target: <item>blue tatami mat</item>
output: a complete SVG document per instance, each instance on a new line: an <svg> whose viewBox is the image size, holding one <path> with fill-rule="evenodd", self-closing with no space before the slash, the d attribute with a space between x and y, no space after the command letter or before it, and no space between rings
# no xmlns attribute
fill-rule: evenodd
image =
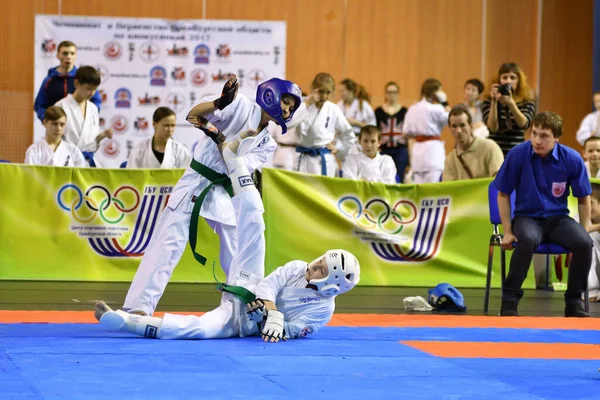
<svg viewBox="0 0 600 400"><path fill-rule="evenodd" d="M599 344L600 338L597 331L567 331L523 329L405 328L363 328L327 327L311 337L268 345L256 337L206 341L162 341L103 331L98 325L78 324L0 324L0 399L275 399L282 398L373 399L600 399L600 361L571 360L493 359L461 359L439 358L400 343L406 340L534 342Z"/></svg>

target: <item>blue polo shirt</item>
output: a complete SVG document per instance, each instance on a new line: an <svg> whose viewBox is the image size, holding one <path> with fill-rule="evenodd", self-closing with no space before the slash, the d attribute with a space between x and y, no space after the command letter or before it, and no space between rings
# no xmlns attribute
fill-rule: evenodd
<svg viewBox="0 0 600 400"><path fill-rule="evenodd" d="M575 197L582 198L592 194L591 185L584 162L580 154L568 147L558 143L554 147L550 155L545 160L533 152L531 141L526 141L511 149L493 182L494 187L499 191L510 195L516 189L516 195L514 215L537 217L545 217L569 214L568 205L568 197L571 190Z"/></svg>

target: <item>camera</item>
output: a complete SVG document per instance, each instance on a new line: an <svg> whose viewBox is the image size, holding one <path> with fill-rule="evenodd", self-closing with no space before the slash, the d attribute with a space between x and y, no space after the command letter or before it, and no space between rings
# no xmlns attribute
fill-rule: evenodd
<svg viewBox="0 0 600 400"><path fill-rule="evenodd" d="M502 84L498 86L498 90L500 94L504 96L508 96L511 95L512 88L511 84L507 83L506 84Z"/></svg>

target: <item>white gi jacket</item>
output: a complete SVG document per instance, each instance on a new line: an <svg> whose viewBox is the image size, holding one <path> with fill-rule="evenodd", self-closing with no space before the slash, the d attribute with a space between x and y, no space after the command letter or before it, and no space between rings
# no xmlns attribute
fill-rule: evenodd
<svg viewBox="0 0 600 400"><path fill-rule="evenodd" d="M284 314L285 338L294 338L303 337L316 332L330 321L335 308L334 297L324 297L314 290L306 288L308 283L304 277L308 266L307 262L299 261L292 261L278 268L258 283L254 292L258 298L274 302L278 310Z"/></svg>
<svg viewBox="0 0 600 400"><path fill-rule="evenodd" d="M397 171L396 167L392 158L388 155L384 155L377 153L376 157L372 159L362 153L349 155L343 165L343 177L348 179L368 181L369 182L379 182L389 184L395 184Z"/></svg>
<svg viewBox="0 0 600 400"><path fill-rule="evenodd" d="M88 166L81 151L73 144L62 140L53 152L45 139L43 139L33 144L27 149L24 163L32 165L60 166L79 167L86 167Z"/></svg>
<svg viewBox="0 0 600 400"><path fill-rule="evenodd" d="M99 116L98 107L90 101L86 101L86 113L85 118L78 103L71 93L54 105L60 107L65 111L67 118L64 135L64 139L74 144L83 152L94 152L98 150L100 144L95 140L100 132Z"/></svg>
<svg viewBox="0 0 600 400"><path fill-rule="evenodd" d="M152 137L138 143L134 146L128 159L127 168L153 168L170 169L185 168L190 165L191 156L189 151L186 146L172 139L168 140L165 147L164 158L160 164L152 149Z"/></svg>
<svg viewBox="0 0 600 400"><path fill-rule="evenodd" d="M262 114L262 108L242 94L238 93L235 100L223 110L217 110L205 117L214 125L230 140L239 133L249 129L256 129L260 122ZM216 186L211 189L205 199L200 210L200 216L210 220L232 226L236 225L235 214L230 197L222 186ZM206 178L200 175L189 166L174 188L169 198L168 207L175 209L182 201L186 202L186 212L191 213L194 204L192 198L199 195L210 183ZM272 155L277 145L272 137L272 130L282 130L276 123L269 122L268 126L257 135L255 146L243 157L250 172L265 163ZM226 165L215 143L199 130L199 140L193 149L193 158L197 161L219 173L226 174L227 170ZM202 99L202 102L214 100L217 96Z"/></svg>

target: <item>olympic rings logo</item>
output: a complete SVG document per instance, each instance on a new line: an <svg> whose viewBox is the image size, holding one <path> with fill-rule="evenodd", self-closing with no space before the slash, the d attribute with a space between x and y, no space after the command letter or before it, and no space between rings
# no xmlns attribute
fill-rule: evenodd
<svg viewBox="0 0 600 400"><path fill-rule="evenodd" d="M92 222L99 214L102 221L111 224L116 224L122 221L126 214L135 211L140 203L140 194L136 189L130 186L122 186L111 195L109 191L105 187L98 185L91 186L84 194L76 185L71 184L67 184L60 189L57 195L57 201L59 206L64 210L71 213L74 220L83 224ZM135 201L133 206L127 207L122 195L128 191L134 194ZM120 212L120 216L111 219L107 216L107 212L111 205ZM84 202L90 211L88 218L83 216L80 210ZM75 196L71 202L66 201L66 191L75 191ZM100 192L103 198L98 204L97 200L97 195L93 192Z"/></svg>
<svg viewBox="0 0 600 400"><path fill-rule="evenodd" d="M338 201L338 208L343 215L355 221L358 226L364 229L371 230L378 228L383 232L392 235L400 233L405 226L415 221L417 217L417 211L416 207L412 202L405 200L398 200L392 208L386 201L379 199L374 199L370 200L363 206L361 201L353 196L345 196Z"/></svg>

